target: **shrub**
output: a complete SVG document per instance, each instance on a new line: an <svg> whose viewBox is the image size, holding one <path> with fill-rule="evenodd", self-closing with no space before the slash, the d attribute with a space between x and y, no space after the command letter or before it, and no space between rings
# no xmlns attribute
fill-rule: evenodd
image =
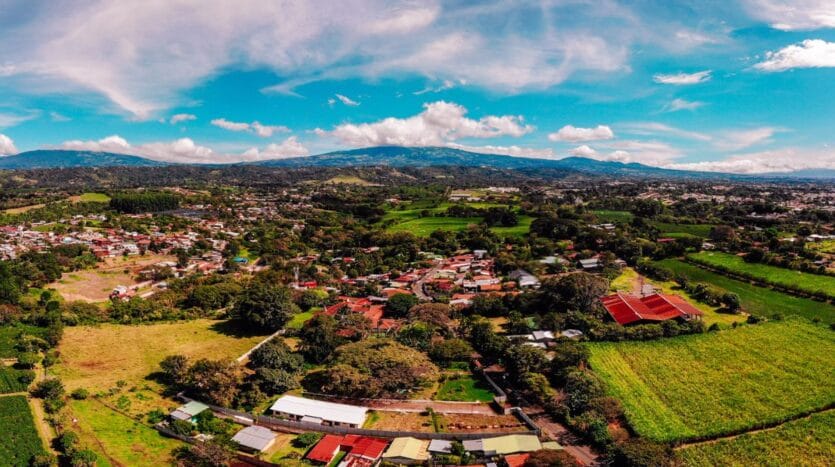
<svg viewBox="0 0 835 467"><path fill-rule="evenodd" d="M83 400L88 398L89 396L89 391L83 388L76 388L70 395L71 397L76 400Z"/></svg>
<svg viewBox="0 0 835 467"><path fill-rule="evenodd" d="M321 439L323 435L321 433L313 432L307 432L301 434L295 438L292 442L293 446L300 448L307 448L317 443Z"/></svg>

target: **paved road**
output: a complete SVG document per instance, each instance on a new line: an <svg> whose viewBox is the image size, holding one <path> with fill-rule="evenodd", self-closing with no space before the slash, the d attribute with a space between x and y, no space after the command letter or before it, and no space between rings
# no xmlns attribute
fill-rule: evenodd
<svg viewBox="0 0 835 467"><path fill-rule="evenodd" d="M432 301L433 299L425 293L424 285L427 278L433 278L435 274L440 268L440 266L435 266L425 274L418 280L412 284L412 291L420 301Z"/></svg>

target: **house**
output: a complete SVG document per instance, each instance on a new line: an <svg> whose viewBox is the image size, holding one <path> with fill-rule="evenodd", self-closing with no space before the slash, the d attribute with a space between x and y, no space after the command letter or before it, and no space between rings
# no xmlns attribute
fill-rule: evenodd
<svg viewBox="0 0 835 467"><path fill-rule="evenodd" d="M505 456L504 460L507 467L523 467L525 463L531 455L528 453L524 453L522 454L516 454Z"/></svg>
<svg viewBox="0 0 835 467"><path fill-rule="evenodd" d="M264 427L254 425L246 427L238 432L232 437L232 441L236 442L242 450L258 453L268 450L275 442L277 438L277 434Z"/></svg>
<svg viewBox="0 0 835 467"><path fill-rule="evenodd" d="M517 282L520 288L538 288L540 285L540 281L532 274L522 269L517 269L509 274L510 279Z"/></svg>
<svg viewBox="0 0 835 467"><path fill-rule="evenodd" d="M552 331L544 330L539 330L537 331L533 331L532 334L533 340L536 342L546 343L551 342L555 339L555 337Z"/></svg>
<svg viewBox="0 0 835 467"><path fill-rule="evenodd" d="M583 332L579 330L575 329L566 329L560 333L561 336L570 339L578 339L582 337L583 336Z"/></svg>
<svg viewBox="0 0 835 467"><path fill-rule="evenodd" d="M394 439L389 447L382 456L384 461L396 464L406 465L421 464L430 458L428 449L430 442L429 440L421 440L411 437L401 437Z"/></svg>
<svg viewBox="0 0 835 467"><path fill-rule="evenodd" d="M433 455L444 455L452 453L452 442L448 440L433 439L429 444L428 449L429 453Z"/></svg>
<svg viewBox="0 0 835 467"><path fill-rule="evenodd" d="M357 435L340 436L336 435L326 435L311 449L305 457L309 460L326 464L330 464L340 451L347 452L340 465L347 467L373 466L380 460L388 444L388 440Z"/></svg>
<svg viewBox="0 0 835 467"><path fill-rule="evenodd" d="M580 267L584 270L595 270L600 267L599 258L591 258L587 259L583 259L579 260Z"/></svg>
<svg viewBox="0 0 835 467"><path fill-rule="evenodd" d="M305 458L314 462L326 464L330 464L339 452L340 450L340 443L343 438L342 436L327 434L306 454Z"/></svg>
<svg viewBox="0 0 835 467"><path fill-rule="evenodd" d="M210 409L207 405L197 401L192 401L178 408L170 415L172 419L177 420L190 421L188 422L196 423L196 417L204 411Z"/></svg>
<svg viewBox="0 0 835 467"><path fill-rule="evenodd" d="M700 319L703 313L692 305L677 295L670 295L657 293L642 297L617 292L601 299L603 306L615 321L622 325L651 323L675 319L688 321L692 319Z"/></svg>
<svg viewBox="0 0 835 467"><path fill-rule="evenodd" d="M275 414L292 420L320 424L337 426L360 427L364 423L369 409L365 407L327 402L289 395L281 396L272 406L271 411Z"/></svg>
<svg viewBox="0 0 835 467"><path fill-rule="evenodd" d="M494 456L537 451L543 448L537 436L516 434L497 437L463 441L464 449L470 452L486 456Z"/></svg>

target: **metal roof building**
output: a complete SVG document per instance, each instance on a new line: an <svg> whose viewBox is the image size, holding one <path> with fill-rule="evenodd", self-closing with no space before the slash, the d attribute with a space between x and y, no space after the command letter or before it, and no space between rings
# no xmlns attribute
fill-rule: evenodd
<svg viewBox="0 0 835 467"><path fill-rule="evenodd" d="M175 420L192 421L196 416L204 411L210 409L207 405L197 401L191 401L172 412L170 416Z"/></svg>
<svg viewBox="0 0 835 467"><path fill-rule="evenodd" d="M360 427L365 421L368 409L365 407L334 403L287 395L281 397L272 405L271 410L275 413L293 420L322 424L323 423L338 426Z"/></svg>
<svg viewBox="0 0 835 467"><path fill-rule="evenodd" d="M248 426L241 430L232 437L232 440L239 444L244 449L258 452L262 452L270 448L277 438L277 434L264 427L258 426Z"/></svg>
<svg viewBox="0 0 835 467"><path fill-rule="evenodd" d="M411 437L402 437L394 439L389 447L383 455L383 459L388 462L399 464L419 464L429 459L430 456L428 450L430 444L429 440L421 440Z"/></svg>

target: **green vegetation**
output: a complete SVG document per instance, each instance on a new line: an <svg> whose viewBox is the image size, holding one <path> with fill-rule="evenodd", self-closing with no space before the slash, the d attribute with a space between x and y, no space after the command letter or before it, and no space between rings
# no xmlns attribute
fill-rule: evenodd
<svg viewBox="0 0 835 467"><path fill-rule="evenodd" d="M43 444L37 433L34 420L25 396L7 396L0 398L0 442L0 461L5 467L30 466L29 460L35 455L44 453Z"/></svg>
<svg viewBox="0 0 835 467"><path fill-rule="evenodd" d="M522 215L518 217L518 223L516 226L508 227L503 227L499 226L493 227L490 230L496 234L502 236L519 237L529 233L531 224L534 220L534 218L530 216Z"/></svg>
<svg viewBox="0 0 835 467"><path fill-rule="evenodd" d="M311 309L311 310L304 312L300 312L295 314L286 325L287 328L292 329L301 329L307 321L313 317L315 310Z"/></svg>
<svg viewBox="0 0 835 467"><path fill-rule="evenodd" d="M651 224L660 231L662 237L676 238L679 237L692 237L707 238L713 225L709 224L677 224L669 223L655 222Z"/></svg>
<svg viewBox="0 0 835 467"><path fill-rule="evenodd" d="M433 232L437 230L456 232L466 230L470 224L478 224L482 222L482 217L450 217L439 216L452 206L463 206L476 209L505 208L510 207L503 204L482 202L458 203L441 202L435 205L419 202L415 202L405 206L409 209L387 209L382 219L382 224L387 225L386 230L390 232L410 232L420 237L427 237ZM532 216L520 215L518 219L518 224L511 227L495 226L490 229L498 235L509 236L521 236L527 234L534 219Z"/></svg>
<svg viewBox="0 0 835 467"><path fill-rule="evenodd" d="M493 394L486 385L481 381L468 374L452 375L443 381L435 397L436 400L451 401L466 401L489 402L493 400Z"/></svg>
<svg viewBox="0 0 835 467"><path fill-rule="evenodd" d="M807 299L790 295L774 290L733 279L675 259L666 259L655 263L670 270L677 274L685 276L691 281L708 283L716 287L738 295L742 306L743 310L751 314L769 318L777 314L802 316L811 319L817 318L827 323L835 322L835 306Z"/></svg>
<svg viewBox="0 0 835 467"><path fill-rule="evenodd" d="M465 230L469 224L479 224L480 218L433 217L422 217L395 224L386 229L391 232L410 232L419 237L427 237L434 231L439 230L456 232Z"/></svg>
<svg viewBox="0 0 835 467"><path fill-rule="evenodd" d="M603 379L608 393L621 400L628 421L639 435L658 441L676 441L702 438L732 433L782 421L799 414L823 408L835 402L835 361L832 356L835 351L835 337L829 329L798 320L791 320L745 327L733 330L645 342L591 343L591 368Z"/></svg>
<svg viewBox="0 0 835 467"><path fill-rule="evenodd" d="M806 249L826 254L835 254L835 240L825 240L820 242L810 242L805 244Z"/></svg>
<svg viewBox="0 0 835 467"><path fill-rule="evenodd" d="M77 197L74 197L73 200L79 202L89 202L108 203L111 199L108 195L103 193L86 192Z"/></svg>
<svg viewBox="0 0 835 467"><path fill-rule="evenodd" d="M13 325L0 327L0 358L16 358L20 352L15 348L18 338L21 334L30 335L38 337L43 337L47 330L44 328L18 323Z"/></svg>
<svg viewBox="0 0 835 467"><path fill-rule="evenodd" d="M631 221L634 216L631 212L627 211L603 210L596 210L592 211L597 218L599 222L604 223L627 223Z"/></svg>
<svg viewBox="0 0 835 467"><path fill-rule="evenodd" d="M730 439L691 446L677 452L686 465L694 466L741 465L779 466L792 465L828 465L835 456L832 442L835 437L835 410L830 410L822 413L814 414L807 418L789 422L775 429L746 434Z"/></svg>
<svg viewBox="0 0 835 467"><path fill-rule="evenodd" d="M811 294L821 294L828 297L835 297L835 277L807 273L769 265L745 262L743 258L735 255L717 252L701 252L687 256L690 260L722 271L785 288Z"/></svg>
<svg viewBox="0 0 835 467"><path fill-rule="evenodd" d="M26 391L28 386L34 379L35 375L33 371L0 366L0 394L4 394L22 392Z"/></svg>

